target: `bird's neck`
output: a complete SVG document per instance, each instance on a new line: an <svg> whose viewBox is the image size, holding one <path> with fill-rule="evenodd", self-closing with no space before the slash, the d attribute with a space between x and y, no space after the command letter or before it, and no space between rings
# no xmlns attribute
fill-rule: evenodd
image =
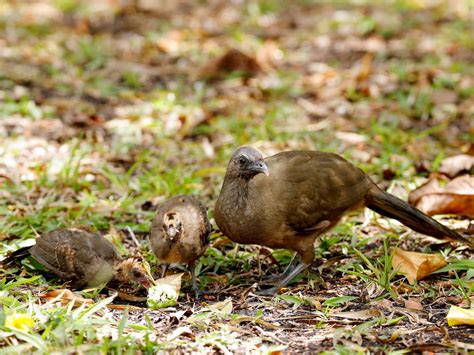
<svg viewBox="0 0 474 355"><path fill-rule="evenodd" d="M250 239L248 232L259 231L259 221L260 217L256 218L255 203L252 202L257 199L251 181L237 178L224 181L223 187L216 205L214 216L217 224L222 232L233 241L240 243L248 243Z"/></svg>
<svg viewBox="0 0 474 355"><path fill-rule="evenodd" d="M233 206L234 209L240 210L247 207L249 195L249 180L242 178L231 178L227 177L224 181L223 188L223 194L228 202L229 206Z"/></svg>

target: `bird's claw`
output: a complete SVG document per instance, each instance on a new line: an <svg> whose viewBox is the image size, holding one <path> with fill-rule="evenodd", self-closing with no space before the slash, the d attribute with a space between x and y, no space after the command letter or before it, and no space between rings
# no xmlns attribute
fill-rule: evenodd
<svg viewBox="0 0 474 355"><path fill-rule="evenodd" d="M274 284L280 281L281 279L281 275L270 275L266 277L260 282L263 284Z"/></svg>
<svg viewBox="0 0 474 355"><path fill-rule="evenodd" d="M275 286L273 287L257 291L256 294L262 296L273 296L277 295L280 288L279 286Z"/></svg>
<svg viewBox="0 0 474 355"><path fill-rule="evenodd" d="M210 291L205 291L201 290L198 288L194 288L192 289L194 292L196 300L198 300L202 298L202 296L211 294L214 292Z"/></svg>

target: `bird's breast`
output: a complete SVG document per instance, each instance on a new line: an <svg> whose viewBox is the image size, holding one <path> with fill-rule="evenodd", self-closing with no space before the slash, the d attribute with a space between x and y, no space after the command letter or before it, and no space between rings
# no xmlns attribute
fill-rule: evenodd
<svg viewBox="0 0 474 355"><path fill-rule="evenodd" d="M232 195L220 196L225 197L218 202L214 217L219 228L226 236L235 242L245 244L254 244L257 237L267 233L262 229L263 225L262 220L265 217L263 212L255 209L255 206L251 204L244 194L230 194Z"/></svg>
<svg viewBox="0 0 474 355"><path fill-rule="evenodd" d="M113 279L115 275L115 271L112 266L108 263L103 263L98 271L94 273L88 281L87 284L88 287L97 287L99 286L107 283Z"/></svg>

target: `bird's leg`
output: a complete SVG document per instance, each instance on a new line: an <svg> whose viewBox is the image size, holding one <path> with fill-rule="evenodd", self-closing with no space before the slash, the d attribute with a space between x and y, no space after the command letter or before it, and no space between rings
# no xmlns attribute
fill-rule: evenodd
<svg viewBox="0 0 474 355"><path fill-rule="evenodd" d="M192 281L192 290L196 293L196 297L198 297L198 292L199 294L200 290L197 284L197 282L195 270L195 265L193 264L191 265L189 265L190 273L191 271Z"/></svg>
<svg viewBox="0 0 474 355"><path fill-rule="evenodd" d="M189 264L188 267L190 271L192 278L192 290L194 291L196 299L198 299L203 295L211 293L208 291L204 291L199 289L197 282L195 270L195 265L193 264Z"/></svg>
<svg viewBox="0 0 474 355"><path fill-rule="evenodd" d="M161 278L164 278L166 275L167 270L169 266L169 264L162 264L161 269L162 267L161 274Z"/></svg>
<svg viewBox="0 0 474 355"><path fill-rule="evenodd" d="M292 259L285 269L282 274L277 275L273 275L266 277L264 281L267 282L272 282L274 283L283 280L287 275L291 273L292 270L296 267L300 260L298 253L295 253Z"/></svg>
<svg viewBox="0 0 474 355"><path fill-rule="evenodd" d="M198 286L195 271L195 265L193 264L189 264L188 267L190 271L192 278L192 290L194 291L196 299L198 299L202 296L204 295L213 294L214 292L210 290L200 290Z"/></svg>
<svg viewBox="0 0 474 355"><path fill-rule="evenodd" d="M268 296L276 294L280 288L285 287L294 277L307 268L312 264L310 263L306 263L302 261L291 270L285 277L280 280L276 286L268 289L263 290L258 292L258 294L263 295L268 295Z"/></svg>

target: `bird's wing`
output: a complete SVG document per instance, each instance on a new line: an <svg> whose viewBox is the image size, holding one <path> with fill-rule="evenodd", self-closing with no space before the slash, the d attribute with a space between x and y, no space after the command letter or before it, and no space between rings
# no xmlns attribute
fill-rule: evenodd
<svg viewBox="0 0 474 355"><path fill-rule="evenodd" d="M100 271L108 259L111 260L119 255L111 243L98 235L79 230L71 229L59 229L51 232L38 238L36 245L32 247L31 254L35 259L62 279L71 281L81 284L87 284L90 278Z"/></svg>
<svg viewBox="0 0 474 355"><path fill-rule="evenodd" d="M354 207L363 201L368 189L368 183L364 173L347 161L334 154L319 152L301 152L296 151L280 153L265 160L269 167L270 177L270 183L275 205L281 209L281 215L286 216L286 223L297 232L304 233L313 233L318 230L322 231L337 221L344 212Z"/></svg>
<svg viewBox="0 0 474 355"><path fill-rule="evenodd" d="M198 210L198 213L200 217L200 226L199 231L200 229L200 236L202 245L206 245L209 244L210 239L210 234L212 231L212 226L208 218L207 211L207 209L199 202L195 199L196 203L195 205Z"/></svg>
<svg viewBox="0 0 474 355"><path fill-rule="evenodd" d="M182 204L177 207L183 216L185 225L185 233L184 235L192 244L199 245L192 241L199 237L200 247L205 247L209 242L209 235L212 229L212 226L208 219L206 208L193 196L183 196Z"/></svg>

